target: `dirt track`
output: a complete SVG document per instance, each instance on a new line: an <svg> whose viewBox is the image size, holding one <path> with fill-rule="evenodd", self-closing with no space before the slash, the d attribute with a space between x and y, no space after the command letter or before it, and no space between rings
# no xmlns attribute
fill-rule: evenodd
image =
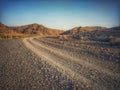
<svg viewBox="0 0 120 90"><path fill-rule="evenodd" d="M120 85L120 78L119 73L120 75L119 68L119 64L117 64L113 62L110 62L107 60L103 62L99 57L97 61L96 58L80 56L78 56L82 54L78 53L82 50L76 47L66 46L54 43L38 37L36 38L27 38L23 39L23 43L21 40L15 40L1 41L0 46L0 62L1 64L0 71L2 74L0 75L3 82L0 83L1 90L2 89L20 89L31 90L35 89L40 90L119 90L120 88L119 83Z"/></svg>
<svg viewBox="0 0 120 90"><path fill-rule="evenodd" d="M119 73L114 72L111 70L107 68L101 67L101 66L94 63L90 63L86 61L76 57L72 56L70 56L69 52L63 52L66 50L59 50L59 48L48 45L44 45L46 44L40 42L40 39L35 40L37 39L30 38L32 39L26 39L24 42L28 48L32 50L34 52L39 56L45 58L46 61L54 67L56 67L58 70L59 71L65 75L66 75L72 80L76 82L80 85L84 85L82 86L93 89L97 89L101 90L106 89L112 89L117 88L119 87L118 83L120 83L119 80ZM115 85L117 86L114 86Z"/></svg>

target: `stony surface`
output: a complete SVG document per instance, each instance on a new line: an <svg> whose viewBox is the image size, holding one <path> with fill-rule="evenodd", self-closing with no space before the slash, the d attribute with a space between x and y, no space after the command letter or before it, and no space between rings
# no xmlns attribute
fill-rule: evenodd
<svg viewBox="0 0 120 90"><path fill-rule="evenodd" d="M55 39L43 38L27 38L23 40L19 39L1 40L0 43L0 89L5 90L119 90L120 88L120 75L119 66L120 68L119 60L116 61L116 59L119 59L119 48L117 47L104 46L100 46L100 44L96 45L87 43L88 44L81 44L77 42L73 41L63 41L53 38ZM74 45L71 44L74 43Z"/></svg>
<svg viewBox="0 0 120 90"><path fill-rule="evenodd" d="M64 76L56 69L50 65L48 64L43 60L39 57L34 54L29 50L25 47L24 43L19 39L14 39L12 40L1 40L0 43L0 90L71 90L74 88L76 88L71 80Z"/></svg>

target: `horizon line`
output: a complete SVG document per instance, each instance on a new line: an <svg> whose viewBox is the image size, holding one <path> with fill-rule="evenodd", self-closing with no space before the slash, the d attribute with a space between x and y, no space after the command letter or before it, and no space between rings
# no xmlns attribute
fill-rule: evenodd
<svg viewBox="0 0 120 90"><path fill-rule="evenodd" d="M1 22L0 23L1 24L2 24L9 27L19 27L29 25L35 24L43 26L47 28L55 29L62 30L66 30L64 31L71 30L69 29L62 29L56 28L48 27L42 24L38 23L32 23L19 25L8 25ZM83 25L81 26L80 24L79 26L75 26L71 28L72 29L76 27L102 27L107 28L120 27L120 25L118 25L110 27L104 26L92 25Z"/></svg>

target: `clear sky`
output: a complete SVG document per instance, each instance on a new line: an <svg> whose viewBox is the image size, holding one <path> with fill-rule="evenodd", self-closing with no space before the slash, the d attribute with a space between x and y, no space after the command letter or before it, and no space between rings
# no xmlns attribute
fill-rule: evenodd
<svg viewBox="0 0 120 90"><path fill-rule="evenodd" d="M47 27L51 28L62 29L67 30L77 26L102 26L109 27L118 26L120 23L120 4L118 1L118 0L95 0L0 0L0 22L9 26L18 26L35 23L41 24Z"/></svg>

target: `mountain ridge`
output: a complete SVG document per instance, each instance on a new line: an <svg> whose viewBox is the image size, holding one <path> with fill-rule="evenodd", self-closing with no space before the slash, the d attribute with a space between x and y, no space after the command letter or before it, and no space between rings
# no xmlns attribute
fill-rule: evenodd
<svg viewBox="0 0 120 90"><path fill-rule="evenodd" d="M0 24L0 32L1 34L10 33L17 33L24 34L28 34L32 35L30 34L44 35L58 35L64 31L62 30L54 29L45 27L45 26L37 24L36 23L27 25L19 26L7 26L1 23Z"/></svg>
<svg viewBox="0 0 120 90"><path fill-rule="evenodd" d="M116 27L109 28L98 26L90 26L80 27L82 26L78 27L75 27L69 30L63 31L65 30L54 29L46 27L43 25L35 23L21 26L7 26L1 23L0 24L0 36L3 36L7 34L9 35L10 34L14 34L12 35L17 34L18 36L18 34L22 35L20 34L25 35L37 35L42 36L53 35L57 36L55 35L67 35L79 38L82 36L83 38L83 36L87 36L88 38L88 36L92 37L98 35L96 36L101 36L101 35L105 37L106 35L110 37L110 34L112 37L114 33L114 36L119 36L119 34L115 32L117 31L115 30L119 30L116 32L119 32L120 28L120 26Z"/></svg>

